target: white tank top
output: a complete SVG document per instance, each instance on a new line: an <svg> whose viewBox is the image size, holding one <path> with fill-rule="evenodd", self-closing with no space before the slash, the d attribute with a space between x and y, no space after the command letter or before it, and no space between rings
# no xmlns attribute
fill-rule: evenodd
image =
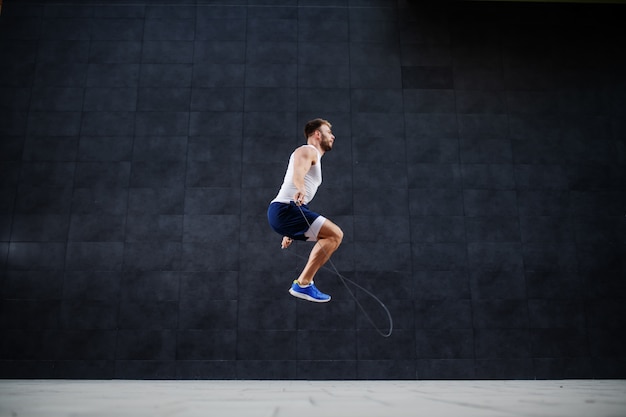
<svg viewBox="0 0 626 417"><path fill-rule="evenodd" d="M310 167L304 178L304 184L306 193L305 197L304 204L308 204L312 200L316 193L318 188L322 182L322 178L321 153L312 145L302 145L305 146L309 146L316 150L318 157L317 162ZM286 173L281 187L276 197L270 202L290 203L297 191L297 189L293 183L294 161L295 150L290 157Z"/></svg>

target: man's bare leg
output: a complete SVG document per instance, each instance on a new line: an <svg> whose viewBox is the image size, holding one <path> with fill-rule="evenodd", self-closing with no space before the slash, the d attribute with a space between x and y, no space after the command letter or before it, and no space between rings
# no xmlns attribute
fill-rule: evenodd
<svg viewBox="0 0 626 417"><path fill-rule="evenodd" d="M298 283L303 286L310 284L318 270L327 262L330 257L337 249L341 243L343 238L343 231L335 224L326 218L318 234L318 240L311 251L308 261L298 279Z"/></svg>

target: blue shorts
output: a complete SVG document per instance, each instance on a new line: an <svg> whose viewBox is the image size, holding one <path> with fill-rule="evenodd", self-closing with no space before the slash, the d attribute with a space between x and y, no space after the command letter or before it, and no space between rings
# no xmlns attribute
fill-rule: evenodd
<svg viewBox="0 0 626 417"><path fill-rule="evenodd" d="M271 203L268 209L267 214L269 223L273 230L282 236L286 236L296 240L308 240L315 241L322 224L326 220L323 216L308 209L308 205L301 205L299 208L293 201L288 204L276 202Z"/></svg>

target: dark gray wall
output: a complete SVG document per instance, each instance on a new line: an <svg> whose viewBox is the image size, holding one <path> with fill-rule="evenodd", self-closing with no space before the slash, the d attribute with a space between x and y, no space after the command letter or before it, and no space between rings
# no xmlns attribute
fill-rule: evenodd
<svg viewBox="0 0 626 417"><path fill-rule="evenodd" d="M626 60L622 38L624 6L456 4L433 6L381 0L217 1L151 2L21 2L6 0L0 17L0 141L2 197L0 207L0 376L7 378L295 378L302 379L555 378L626 377L626 196ZM268 227L265 212L282 179L289 153L302 142L301 126L312 117L324 117L334 123L335 149L324 157L325 180L312 206L344 228L346 240L333 258L341 273L375 292L390 307L395 327L392 337L381 338L334 275L324 270L315 281L335 298L325 306L292 299L286 291L304 263L292 254L307 255L311 244L297 243L286 253L279 249L280 238ZM380 328L387 325L380 309L359 291L358 298Z"/></svg>

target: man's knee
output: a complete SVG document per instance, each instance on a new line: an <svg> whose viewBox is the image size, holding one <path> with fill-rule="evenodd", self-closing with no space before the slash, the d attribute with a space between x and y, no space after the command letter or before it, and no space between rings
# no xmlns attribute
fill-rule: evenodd
<svg viewBox="0 0 626 417"><path fill-rule="evenodd" d="M341 245L342 239L343 241L344 234L341 228L337 227L337 233L336 237L338 246L340 243Z"/></svg>
<svg viewBox="0 0 626 417"><path fill-rule="evenodd" d="M332 241L335 247L339 246L343 240L344 234L340 227L333 223L328 220L322 227L318 236L319 239L325 239L329 241Z"/></svg>
<svg viewBox="0 0 626 417"><path fill-rule="evenodd" d="M328 237L334 244L336 249L340 244L341 244L344 236L342 229L335 225L333 225L332 232Z"/></svg>

